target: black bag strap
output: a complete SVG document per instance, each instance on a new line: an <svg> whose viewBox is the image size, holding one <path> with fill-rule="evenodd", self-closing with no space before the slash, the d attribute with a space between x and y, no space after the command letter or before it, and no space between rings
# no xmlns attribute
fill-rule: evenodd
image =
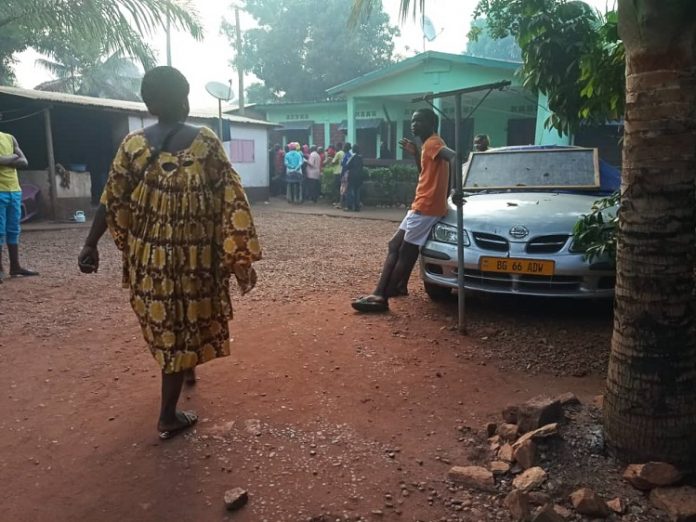
<svg viewBox="0 0 696 522"><path fill-rule="evenodd" d="M184 123L179 123L165 134L161 142L157 144L150 148L150 156L144 167L142 171L141 176L145 174L151 165L156 161L160 154L162 150L166 148L170 142L173 137L184 127Z"/></svg>

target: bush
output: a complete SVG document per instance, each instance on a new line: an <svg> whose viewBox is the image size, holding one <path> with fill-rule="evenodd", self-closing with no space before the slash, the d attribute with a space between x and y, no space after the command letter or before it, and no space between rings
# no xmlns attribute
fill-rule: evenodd
<svg viewBox="0 0 696 522"><path fill-rule="evenodd" d="M377 205L409 205L413 198L418 178L418 173L415 167L399 165L394 165L388 168L377 168L369 170L367 178L369 181L369 188L373 188L375 193L373 198L366 197L363 199L373 199Z"/></svg>
<svg viewBox="0 0 696 522"><path fill-rule="evenodd" d="M322 171L321 184L321 193L324 198L331 202L338 201L339 195L339 189L337 179L339 175L334 173L332 168L326 168Z"/></svg>
<svg viewBox="0 0 696 522"><path fill-rule="evenodd" d="M394 165L388 168L382 168L364 169L364 183L362 189L362 202L369 205L410 205L414 194L419 174L414 166ZM323 169L321 181L321 190L323 197L329 201L338 201L339 195L338 174L334 174L331 169Z"/></svg>
<svg viewBox="0 0 696 522"><path fill-rule="evenodd" d="M591 261L599 257L607 257L614 263L616 256L617 240L616 235L618 227L619 217L620 191L616 191L612 195L595 201L589 214L582 216L575 225L573 231L574 247L584 253L587 260Z"/></svg>

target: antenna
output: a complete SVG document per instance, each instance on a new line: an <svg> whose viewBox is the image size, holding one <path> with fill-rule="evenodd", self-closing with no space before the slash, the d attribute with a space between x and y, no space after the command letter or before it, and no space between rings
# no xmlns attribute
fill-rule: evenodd
<svg viewBox="0 0 696 522"><path fill-rule="evenodd" d="M228 84L214 81L208 82L205 86L207 92L212 96L218 100L218 111L219 115L218 128L218 137L222 140L223 131L222 126L222 101L230 101L233 97L232 84L232 80L229 80Z"/></svg>

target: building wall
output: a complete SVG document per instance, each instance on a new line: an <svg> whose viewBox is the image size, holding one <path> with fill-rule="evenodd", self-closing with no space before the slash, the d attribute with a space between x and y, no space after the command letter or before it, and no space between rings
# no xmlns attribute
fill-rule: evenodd
<svg viewBox="0 0 696 522"><path fill-rule="evenodd" d="M263 190L248 190L251 199L252 192L258 194L268 190L269 184L268 139L268 134L265 127L258 127L230 125L231 139L254 140L254 162L245 163L235 163L233 160L233 166L240 176L243 186L247 189L253 188ZM228 157L231 157L230 141L224 143ZM257 195L252 199L257 199Z"/></svg>
<svg viewBox="0 0 696 522"><path fill-rule="evenodd" d="M312 144L317 146L326 147L327 145L325 142L325 126L330 124L328 123L323 123L317 124L315 123L312 127Z"/></svg>

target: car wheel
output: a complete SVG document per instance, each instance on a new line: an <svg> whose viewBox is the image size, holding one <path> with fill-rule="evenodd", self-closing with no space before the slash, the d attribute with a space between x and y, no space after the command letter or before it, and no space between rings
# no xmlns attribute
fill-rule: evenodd
<svg viewBox="0 0 696 522"><path fill-rule="evenodd" d="M431 283L424 283L424 288L429 297L434 301L441 301L446 300L450 297L452 293L452 289L448 287L439 286Z"/></svg>

